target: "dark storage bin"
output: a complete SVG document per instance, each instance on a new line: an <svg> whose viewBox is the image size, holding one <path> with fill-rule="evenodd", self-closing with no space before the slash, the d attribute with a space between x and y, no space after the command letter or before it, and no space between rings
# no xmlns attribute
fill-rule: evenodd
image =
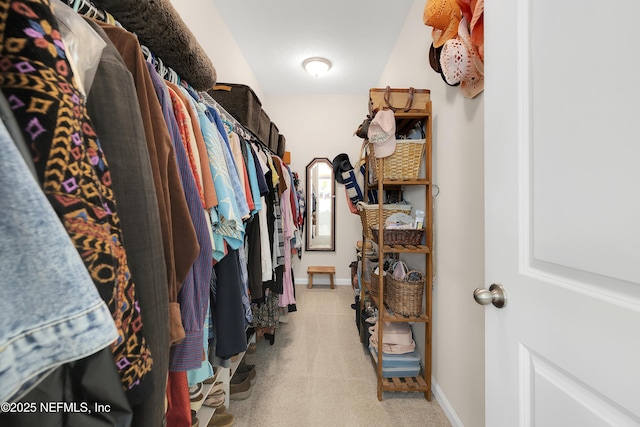
<svg viewBox="0 0 640 427"><path fill-rule="evenodd" d="M250 87L242 84L224 83L220 83L215 85L213 89L207 91L222 107L245 127L249 130L256 134L259 132L260 121L260 117L262 110L261 103L257 96Z"/></svg>
<svg viewBox="0 0 640 427"><path fill-rule="evenodd" d="M286 141L285 137L281 134L279 134L278 137L278 141L276 153L282 158L283 157L286 150Z"/></svg>
<svg viewBox="0 0 640 427"><path fill-rule="evenodd" d="M256 134L261 142L269 147L270 138L269 140L271 128L271 121L269 117L265 111L261 109L259 117L259 125L258 130Z"/></svg>
<svg viewBox="0 0 640 427"><path fill-rule="evenodd" d="M270 149L275 153L277 153L278 145L278 141L279 131L276 125L272 122L270 124L269 142L268 144Z"/></svg>

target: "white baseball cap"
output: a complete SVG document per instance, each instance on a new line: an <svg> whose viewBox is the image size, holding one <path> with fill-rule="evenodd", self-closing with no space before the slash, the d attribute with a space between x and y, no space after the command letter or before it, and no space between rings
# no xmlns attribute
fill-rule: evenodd
<svg viewBox="0 0 640 427"><path fill-rule="evenodd" d="M396 140L395 136L396 128L395 116L392 110L379 110L376 114L371 123L368 132L368 139L374 146L374 152L376 157L379 158L387 157L394 153L396 146Z"/></svg>

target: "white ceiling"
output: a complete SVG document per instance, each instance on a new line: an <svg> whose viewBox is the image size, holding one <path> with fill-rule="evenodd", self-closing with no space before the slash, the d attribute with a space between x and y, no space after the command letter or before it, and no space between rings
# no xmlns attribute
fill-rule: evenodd
<svg viewBox="0 0 640 427"><path fill-rule="evenodd" d="M226 23L265 93L269 95L300 94L348 94L363 93L376 86L406 19L414 0L212 0ZM326 57L334 65L328 74L319 78L315 78L306 73L301 65L304 59L315 56Z"/></svg>

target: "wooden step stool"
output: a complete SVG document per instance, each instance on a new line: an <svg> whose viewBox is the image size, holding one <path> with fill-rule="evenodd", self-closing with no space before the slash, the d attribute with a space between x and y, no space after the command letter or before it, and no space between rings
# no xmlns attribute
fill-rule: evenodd
<svg viewBox="0 0 640 427"><path fill-rule="evenodd" d="M335 266L309 266L307 270L308 276L308 288L311 289L313 285L313 274L328 274L330 278L330 288L334 290L334 284Z"/></svg>

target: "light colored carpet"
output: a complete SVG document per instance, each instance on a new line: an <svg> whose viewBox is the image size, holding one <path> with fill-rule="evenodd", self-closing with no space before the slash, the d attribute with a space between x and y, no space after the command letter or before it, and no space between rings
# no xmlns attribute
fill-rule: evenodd
<svg viewBox="0 0 640 427"><path fill-rule="evenodd" d="M360 342L355 322L355 312L349 305L354 302L351 286L338 286L333 291L326 286L319 286L309 290L303 285L296 288L298 311L287 315L287 323L281 323L277 330L274 346L262 338L258 338L256 354L246 356L247 362L256 365L257 376L253 383L251 396L244 401L231 400L229 411L235 415L234 426L286 427L365 426L416 426L443 427L451 425L435 399L428 403L422 393L384 392L382 401L377 400L376 376L370 356Z"/></svg>

